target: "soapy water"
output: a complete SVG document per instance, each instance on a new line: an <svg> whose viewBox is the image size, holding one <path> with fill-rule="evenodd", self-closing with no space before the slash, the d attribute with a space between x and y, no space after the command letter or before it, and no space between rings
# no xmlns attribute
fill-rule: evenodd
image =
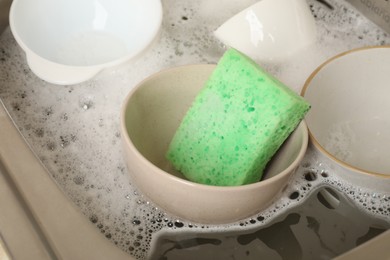
<svg viewBox="0 0 390 260"><path fill-rule="evenodd" d="M162 232L154 241L155 252L150 259L289 259L318 259L319 255L323 259L330 259L386 230L390 226L386 222L364 215L340 193L329 186L325 186L308 195L305 202L273 217L268 224L258 225L268 218L260 215L247 221L244 228L230 233L222 232L218 233L211 229L202 233L194 235L191 231L184 231L179 235L174 232ZM352 221L347 216L360 216Z"/></svg>
<svg viewBox="0 0 390 260"><path fill-rule="evenodd" d="M369 220L364 228L389 229L390 195L388 191L374 191L343 180L318 158L309 153L289 184L270 207L249 218L227 225L204 225L180 219L165 212L146 198L134 185L123 160L119 129L119 111L124 98L134 85L149 75L162 69L183 64L202 63L216 63L226 48L214 38L211 32L233 15L257 1L219 1L217 10L214 1L168 1L164 2L164 16L162 32L156 44L140 58L119 68L102 72L94 79L78 85L59 87L42 81L31 72L26 63L24 55L7 29L0 37L0 97L17 125L40 159L67 196L74 202L106 238L123 250L140 259L146 258L160 232L171 232L180 239L180 234L243 234L256 233L278 223L285 228L304 218L315 230L327 225L318 216L310 217L294 210L305 205L320 189L323 203L336 207L338 203L353 202L349 208L355 214L352 218ZM309 0L310 8L316 18L318 33L317 43L284 64L261 64L271 73L298 92L306 79L314 69L328 58L340 52L368 45L381 45L390 43L388 35L354 10L349 4L339 1L327 1L333 8L314 0ZM230 245L246 255L246 245L262 241L243 238L238 242ZM334 251L336 255L356 245L349 242L341 249ZM313 233L311 237L312 241L324 242ZM357 235L347 241L354 241L363 234L350 233ZM209 244L219 247L218 241L210 240ZM326 244L315 248L323 250L330 247ZM339 234L344 228L340 226L334 233ZM194 243L205 244L203 237ZM367 227L380 222L380 227ZM258 248L271 248L270 244L263 247ZM353 228L346 228L349 233Z"/></svg>
<svg viewBox="0 0 390 260"><path fill-rule="evenodd" d="M163 229L157 233L153 241L151 259L316 259L321 255L322 259L330 259L366 241L390 228L389 216L390 212L390 195L389 191L375 192L355 187L351 184L341 179L331 171L331 167L322 162L318 155L309 152L313 147L309 147L308 153L290 184L271 207L249 218L230 225L199 227L194 232L194 226L182 226L180 231L172 226L170 230Z"/></svg>

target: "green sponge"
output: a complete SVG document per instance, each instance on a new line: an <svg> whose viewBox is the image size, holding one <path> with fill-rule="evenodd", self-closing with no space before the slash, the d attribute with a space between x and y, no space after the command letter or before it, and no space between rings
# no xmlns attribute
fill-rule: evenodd
<svg viewBox="0 0 390 260"><path fill-rule="evenodd" d="M234 49L229 49L224 54L203 89L199 92L192 105L183 119L170 144L166 157L176 169L183 173L186 178L198 183L221 186L234 186L252 183L261 179L265 166L281 145L303 118L310 106L303 98L267 73L249 58Z"/></svg>

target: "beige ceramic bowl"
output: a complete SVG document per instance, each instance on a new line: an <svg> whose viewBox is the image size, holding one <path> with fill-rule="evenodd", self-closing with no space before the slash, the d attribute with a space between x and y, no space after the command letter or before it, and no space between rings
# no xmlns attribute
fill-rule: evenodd
<svg viewBox="0 0 390 260"><path fill-rule="evenodd" d="M311 139L317 149L346 170L346 174L363 175L360 177L376 177L390 181L390 104L389 100L390 94L390 46L357 49L343 53L332 58L317 68L307 80L303 89L302 95L311 103L312 107L306 118ZM362 179L362 184L366 185L366 179Z"/></svg>
<svg viewBox="0 0 390 260"><path fill-rule="evenodd" d="M266 207L287 184L288 179L294 171L303 157L307 148L308 136L306 124L302 122L297 129L275 156L266 173L267 179L253 184L235 187L222 187L203 185L187 181L180 173L173 171L164 157L169 144L181 120L195 97L210 75L216 65L189 65L166 70L151 76L137 86L128 96L125 100L121 116L121 129L124 146L125 156L130 173L139 188L154 202L162 208L182 218L199 223L227 223L248 217Z"/></svg>

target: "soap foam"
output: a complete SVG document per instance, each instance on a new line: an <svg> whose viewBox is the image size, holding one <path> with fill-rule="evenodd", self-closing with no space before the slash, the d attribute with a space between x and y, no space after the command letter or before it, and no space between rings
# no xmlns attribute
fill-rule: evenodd
<svg viewBox="0 0 390 260"><path fill-rule="evenodd" d="M310 156L306 158L292 182L269 208L247 219L227 225L205 225L188 222L166 213L143 196L133 184L122 158L118 120L120 106L125 95L142 79L163 68L192 63L215 63L225 50L224 46L213 37L212 32L230 16L248 6L252 1L239 2L226 0L218 9L208 8L216 4L209 1L164 1L165 14L162 31L157 43L140 58L121 67L103 72L94 79L78 85L59 87L41 81L28 68L24 55L14 40L8 28L0 37L0 96L22 133L63 191L82 211L106 238L128 253L140 259L146 258L153 235L162 230L177 232L188 230L196 232L227 231L241 230L265 225L284 212L305 201L306 196L322 185L330 186L347 195L363 212L367 212L378 218L389 219L390 194L382 191L374 191L354 186L338 178L336 173ZM390 40L384 32L356 12L349 4L328 0L333 10L314 0L309 1L318 26L318 42L285 64L263 64L269 71L295 90L299 92L306 78L314 68L335 54L356 47L387 44ZM308 181L306 175L308 171L314 174L316 180Z"/></svg>

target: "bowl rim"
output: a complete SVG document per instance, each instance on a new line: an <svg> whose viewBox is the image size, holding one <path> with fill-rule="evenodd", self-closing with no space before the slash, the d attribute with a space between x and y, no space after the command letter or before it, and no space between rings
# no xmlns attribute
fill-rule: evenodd
<svg viewBox="0 0 390 260"><path fill-rule="evenodd" d="M134 51L118 58L106 62L89 65L78 65L66 64L58 62L41 55L27 45L20 35L18 29L16 29L15 20L15 15L16 9L18 4L20 4L21 0L13 0L10 8L9 15L9 26L13 36L20 47L22 48L26 55L32 54L51 64L55 64L64 68L76 68L85 69L94 68L101 69L115 66L137 57L150 46L156 39L161 29L162 22L163 18L163 8L162 4L160 0L155 0L156 8L158 15L152 17L156 22L150 28L151 33L145 45L140 47Z"/></svg>
<svg viewBox="0 0 390 260"><path fill-rule="evenodd" d="M148 166L162 176L180 184L206 191L227 192L237 192L256 189L283 178L287 175L292 172L294 168L298 167L304 156L307 150L309 139L307 125L304 119L298 125L294 131L300 131L302 136L302 143L300 147L299 152L293 162L285 169L276 175L264 180L249 184L236 186L218 186L196 183L173 175L163 170L152 163L141 154L135 146L128 134L126 126L126 113L129 102L132 96L148 81L159 77L164 74L177 71L190 70L196 67L204 67L215 68L217 64L190 64L186 65L181 65L161 70L147 77L137 84L135 86L126 97L122 104L120 116L120 130L122 138L124 141L124 145L128 147L137 157L143 164Z"/></svg>
<svg viewBox="0 0 390 260"><path fill-rule="evenodd" d="M318 74L323 68L332 63L332 62L350 54L354 54L354 53L374 50L381 49L386 49L390 50L390 45L382 45L380 46L367 46L356 48L346 51L339 53L328 59L317 67L309 76L306 80L301 91L301 96L305 97L305 94L308 89L312 81ZM378 172L368 170L357 167L351 164L341 160L336 157L324 148L315 137L308 125L308 131L310 140L318 150L324 154L329 158L333 160L342 166L352 171L358 172L366 175L386 178L390 179L390 175Z"/></svg>

